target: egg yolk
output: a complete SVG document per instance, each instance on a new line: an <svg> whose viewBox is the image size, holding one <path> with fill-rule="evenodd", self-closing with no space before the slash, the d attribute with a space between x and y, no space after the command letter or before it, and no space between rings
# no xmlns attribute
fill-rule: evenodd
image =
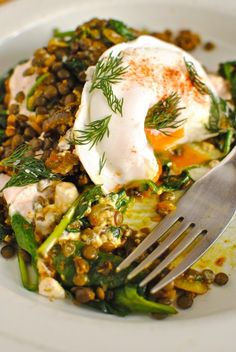
<svg viewBox="0 0 236 352"><path fill-rule="evenodd" d="M168 134L166 134L162 133L155 130L149 129L145 129L145 131L147 138L149 142L152 146L155 152L160 152L165 151L176 145L180 139L184 137L184 128L180 128Z"/></svg>

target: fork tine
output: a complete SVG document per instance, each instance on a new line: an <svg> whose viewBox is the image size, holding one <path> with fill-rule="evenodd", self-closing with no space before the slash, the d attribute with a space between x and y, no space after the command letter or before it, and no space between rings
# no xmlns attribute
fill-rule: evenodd
<svg viewBox="0 0 236 352"><path fill-rule="evenodd" d="M203 237L190 253L188 253L181 263L172 270L158 283L151 289L151 293L156 293L157 291L161 289L180 275L187 269L195 263L209 248L214 242L215 241L209 242L209 240L206 235L206 237Z"/></svg>
<svg viewBox="0 0 236 352"><path fill-rule="evenodd" d="M179 254L190 245L193 241L202 231L202 230L196 227L194 227L183 239L173 250L153 271L140 283L140 286L143 287L153 279L165 268L175 259L176 259Z"/></svg>
<svg viewBox="0 0 236 352"><path fill-rule="evenodd" d="M125 259L120 264L116 269L117 273L118 272L126 268L137 258L154 243L180 218L176 211L174 211L163 219L157 226L150 235L146 237L136 249Z"/></svg>
<svg viewBox="0 0 236 352"><path fill-rule="evenodd" d="M175 240L179 238L182 233L189 227L191 223L189 222L184 222L180 224L179 228L172 234L171 232L168 236L150 255L146 258L130 273L129 272L128 278L129 280L136 276L138 274L152 263L154 259L158 258L165 250L169 248L169 247Z"/></svg>

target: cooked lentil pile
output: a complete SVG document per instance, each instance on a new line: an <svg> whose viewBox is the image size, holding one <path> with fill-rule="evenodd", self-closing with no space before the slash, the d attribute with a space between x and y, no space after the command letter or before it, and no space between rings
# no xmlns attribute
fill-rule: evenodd
<svg viewBox="0 0 236 352"><path fill-rule="evenodd" d="M228 276L223 273L215 273L207 268L201 272L190 269L155 295L150 295L150 287L166 273L168 268L142 290L137 287L140 277L128 284L126 276L133 266L119 273L115 272L116 266L152 231L148 226L137 230L125 222L126 211L132 202L138 202L149 197L155 198L155 222L159 222L165 216L175 209L179 194L189 187L194 182L186 167L181 167L178 161L186 152L186 148L181 146L171 151L171 157L164 154L159 155L162 165L162 174L158 184L151 182L138 182L117 192L104 196L100 187L93 184L74 151L71 135L76 113L81 103L81 95L86 78L85 72L89 66L96 65L101 55L109 48L116 44L134 39L144 33L176 45L190 52L202 43L199 35L188 30L181 30L176 35L169 30L161 32L148 32L127 27L124 23L112 19L108 20L93 19L77 27L75 31L63 32L56 29L47 46L37 49L22 75L35 81L27 95L21 90L13 98L10 94L10 81L12 70L0 81L0 167L0 172L11 177L5 187L30 185L24 192L24 199L29 196L28 191L35 194L32 218L30 222L18 213L10 215L8 211L6 201L1 192L0 213L0 239L3 244L1 255L8 260L17 254L23 284L25 288L46 295L57 298L64 298L66 289L77 304L86 304L104 312L123 316L132 313L152 313L154 318L161 319L176 312L174 305L182 309L190 308L197 296L206 293L213 283L222 287L228 282ZM232 107L229 120L225 113L219 123L220 134L194 146L208 157L207 163L216 162L232 148L235 143L235 111ZM220 73L235 90L236 64L221 64ZM35 281L31 282L26 272L30 265L35 272ZM208 42L205 47L208 51L214 46ZM168 253L164 253L156 263L164 258ZM34 172L28 171L33 167Z"/></svg>

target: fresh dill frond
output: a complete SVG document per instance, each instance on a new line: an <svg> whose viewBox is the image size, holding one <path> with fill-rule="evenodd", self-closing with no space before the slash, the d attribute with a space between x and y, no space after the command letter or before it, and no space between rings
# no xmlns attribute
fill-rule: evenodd
<svg viewBox="0 0 236 352"><path fill-rule="evenodd" d="M162 99L155 104L149 109L145 122L145 127L151 129L162 130L167 128L174 129L178 128L184 123L185 119L179 120L177 122L177 119L184 107L178 107L180 100L180 98L176 92L172 92L167 98ZM162 133L168 134L166 131Z"/></svg>
<svg viewBox="0 0 236 352"><path fill-rule="evenodd" d="M72 140L72 144L77 145L84 145L91 144L90 149L95 145L101 141L105 135L106 134L108 138L109 136L109 124L111 117L111 115L108 116L102 119L96 120L86 125L84 130L76 130L75 132L79 133L80 135Z"/></svg>
<svg viewBox="0 0 236 352"><path fill-rule="evenodd" d="M206 84L202 82L193 63L190 61L186 61L188 60L184 59L185 65L189 75L190 79L192 83L199 93L203 95L207 95L211 94L211 93L210 89L206 86Z"/></svg>
<svg viewBox="0 0 236 352"><path fill-rule="evenodd" d="M91 93L94 89L98 89L102 90L103 94L107 100L108 104L113 112L119 112L122 116L123 99L118 99L115 95L112 88L112 84L115 84L121 81L124 74L128 69L122 65L123 61L121 54L115 57L110 53L108 57L100 59L97 64L95 70L93 77L91 86L90 91Z"/></svg>
<svg viewBox="0 0 236 352"><path fill-rule="evenodd" d="M99 161L99 175L101 175L102 170L104 167L106 163L106 158L105 151L100 158Z"/></svg>
<svg viewBox="0 0 236 352"><path fill-rule="evenodd" d="M113 112L119 112L119 113L122 117L123 103L123 98L119 99L115 96L111 85L105 81L101 83L101 89L103 93L107 100L108 104Z"/></svg>
<svg viewBox="0 0 236 352"><path fill-rule="evenodd" d="M18 168L22 160L22 159L26 153L26 152L30 150L30 148L26 143L19 145L12 154L8 157L2 160L0 163L3 166L13 168L13 170Z"/></svg>
<svg viewBox="0 0 236 352"><path fill-rule="evenodd" d="M224 103L223 99L218 101L215 96L211 93L210 95L211 99L211 105L210 110L208 123L207 128L209 131L214 132L214 133L219 132L220 128L221 113L226 107Z"/></svg>
<svg viewBox="0 0 236 352"><path fill-rule="evenodd" d="M55 179L59 177L46 167L43 161L34 157L30 156L25 156L26 152L30 150L29 146L23 144L16 148L16 149L10 156L2 161L1 164L6 167L12 168L14 172L10 179L5 186L4 189L10 187L15 186L19 187L20 186L24 186L29 184L36 183L40 180L45 179Z"/></svg>

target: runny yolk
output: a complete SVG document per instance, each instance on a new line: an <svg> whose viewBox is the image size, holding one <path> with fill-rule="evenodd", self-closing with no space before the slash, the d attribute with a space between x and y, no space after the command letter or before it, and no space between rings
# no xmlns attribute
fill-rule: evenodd
<svg viewBox="0 0 236 352"><path fill-rule="evenodd" d="M174 155L170 158L173 164L173 168L176 169L180 169L193 165L202 164L210 160L210 158L208 154L203 152L201 152L192 146L187 144L186 144L181 147L181 155Z"/></svg>
<svg viewBox="0 0 236 352"><path fill-rule="evenodd" d="M167 135L160 132L156 133L158 132L155 130L149 129L145 129L145 131L147 138L149 142L152 146L154 150L154 151L159 152L164 151L176 145L179 140L184 137L184 128L182 127Z"/></svg>

